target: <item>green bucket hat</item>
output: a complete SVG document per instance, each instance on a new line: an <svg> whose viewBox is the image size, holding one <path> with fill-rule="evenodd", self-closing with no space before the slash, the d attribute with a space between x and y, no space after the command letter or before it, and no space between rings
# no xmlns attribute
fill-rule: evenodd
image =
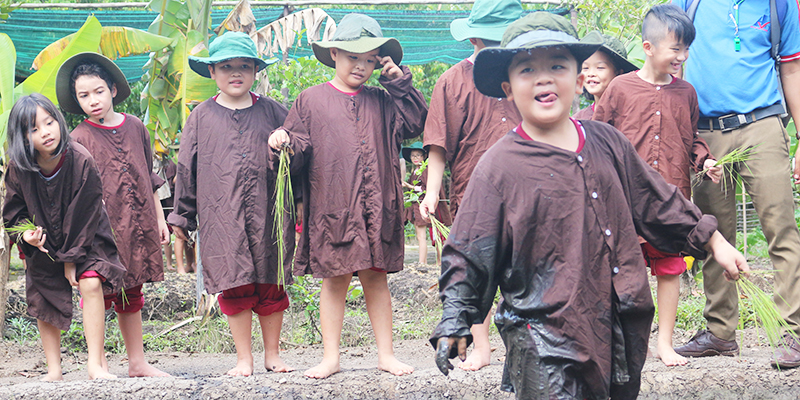
<svg viewBox="0 0 800 400"><path fill-rule="evenodd" d="M599 42L603 43L599 50L609 55L614 63L615 68L623 70L623 73L631 72L639 69L640 68L627 59L627 51L623 43L615 37L603 34L598 31L592 31L585 35L581 42L595 43Z"/></svg>
<svg viewBox="0 0 800 400"><path fill-rule="evenodd" d="M515 21L520 18L523 10L520 0L476 0L468 18L457 19L452 21L450 25L451 34L456 41L463 41L472 38L479 38L498 42L502 40L503 34L508 26Z"/></svg>
<svg viewBox="0 0 800 400"><path fill-rule="evenodd" d="M228 31L214 40L209 46L209 57L203 57L189 56L189 65L192 70L203 77L210 78L210 73L207 66L216 64L220 62L236 58L248 58L254 60L256 67L256 72L278 61L277 57L264 62L259 56L255 44L251 38L245 33Z"/></svg>
<svg viewBox="0 0 800 400"><path fill-rule="evenodd" d="M412 163L411 158L411 153L413 150L417 150L421 151L425 154L427 154L423 146L422 142L417 141L408 146L402 147L402 156L407 162Z"/></svg>
<svg viewBox="0 0 800 400"><path fill-rule="evenodd" d="M394 38L383 36L380 26L374 19L366 15L357 13L350 13L343 17L330 41L321 41L312 43L313 53L322 64L335 69L335 63L330 55L329 48L335 48L354 53L365 53L380 48L380 57L390 56L395 63L399 65L403 57L403 51L399 42ZM376 69L380 69L381 65L376 65Z"/></svg>
<svg viewBox="0 0 800 400"><path fill-rule="evenodd" d="M74 91L70 86L72 75L74 70L78 65L86 63L92 63L97 64L107 71L116 86L117 93L113 100L113 105L117 105L125 100L131 93L126 77L119 67L111 60L101 54L94 52L83 52L75 55L66 60L59 68L56 77L56 96L60 107L65 111L75 114L85 114L77 100Z"/></svg>
<svg viewBox="0 0 800 400"><path fill-rule="evenodd" d="M508 81L508 68L514 56L520 52L532 49L556 46L562 46L569 50L580 65L600 47L602 43L582 42L577 39L577 34L574 28L566 18L547 12L535 12L524 17L511 24L505 32L500 47L494 47L486 48L479 52L476 58L474 68L474 79L476 86L480 92L488 96L502 98L507 97L501 87L502 82Z"/></svg>

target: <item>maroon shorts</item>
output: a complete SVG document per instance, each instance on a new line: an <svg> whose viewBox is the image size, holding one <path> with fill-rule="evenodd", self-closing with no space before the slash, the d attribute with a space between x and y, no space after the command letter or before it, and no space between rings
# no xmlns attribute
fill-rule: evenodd
<svg viewBox="0 0 800 400"><path fill-rule="evenodd" d="M265 284L255 283L241 286L223 291L218 300L222 313L226 315L234 315L250 309L260 316L266 316L277 312L281 312L287 309L289 305L289 300L285 291L275 284Z"/></svg>
<svg viewBox="0 0 800 400"><path fill-rule="evenodd" d="M137 286L132 288L124 289L125 294L123 296L122 292L104 296L104 305L106 310L109 310L113 304L116 313L135 313L141 310L144 304L144 298L142 292L142 285ZM104 277L95 271L90 270L83 273L78 279L79 280L89 278L98 278L103 282L107 281ZM82 307L82 298L79 305Z"/></svg>
<svg viewBox="0 0 800 400"><path fill-rule="evenodd" d="M686 271L687 267L684 257L679 254L673 254L661 252L653 247L648 243L642 243L641 246L645 261L647 265L651 270L651 275L656 276L679 275Z"/></svg>

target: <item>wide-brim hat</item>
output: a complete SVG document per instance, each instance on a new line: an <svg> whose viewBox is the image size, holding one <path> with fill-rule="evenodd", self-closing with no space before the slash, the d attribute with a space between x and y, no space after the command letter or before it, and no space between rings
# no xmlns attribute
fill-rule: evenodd
<svg viewBox="0 0 800 400"><path fill-rule="evenodd" d="M535 12L524 17L511 24L505 32L500 47L492 47L486 48L479 52L475 60L474 69L474 81L478 90L488 96L500 98L507 97L502 88L502 83L508 81L508 67L516 54L533 49L549 47L563 47L570 51L579 66L601 46L601 42L594 43L587 41L578 41L575 29L566 18L547 12Z"/></svg>
<svg viewBox="0 0 800 400"><path fill-rule="evenodd" d="M259 57L254 41L246 33L228 31L211 42L209 46L209 57L188 56L189 65L192 70L203 77L211 78L208 66L224 61L237 58L245 58L254 60L257 72L279 60L275 58L266 61Z"/></svg>
<svg viewBox="0 0 800 400"><path fill-rule="evenodd" d="M595 43L599 42L603 43L599 51L602 51L608 55L614 64L615 68L623 70L623 74L641 69L639 67L627 59L627 50L622 42L613 36L602 34L598 31L592 31L585 35L581 41L586 42Z"/></svg>
<svg viewBox="0 0 800 400"><path fill-rule="evenodd" d="M83 52L75 55L66 60L59 68L56 77L56 96L60 107L65 111L75 114L85 114L77 100L74 91L70 86L73 70L79 65L85 63L94 63L100 65L103 69L107 71L116 87L117 93L113 100L113 105L117 105L124 101L132 93L124 73L113 61L101 54L94 52Z"/></svg>
<svg viewBox="0 0 800 400"><path fill-rule="evenodd" d="M413 150L417 150L421 151L427 155L427 151L425 150L422 142L417 141L408 146L403 147L401 151L403 157L407 162L412 163L411 158L411 153Z"/></svg>
<svg viewBox="0 0 800 400"><path fill-rule="evenodd" d="M383 37L382 31L377 21L367 15L355 13L351 13L343 17L330 41L312 42L312 48L315 56L322 64L335 69L335 63L330 54L330 48L335 48L354 53L365 53L380 48L379 57L390 56L395 64L399 65L403 57L402 45L395 38ZM375 69L381 69L381 65L377 63Z"/></svg>
<svg viewBox="0 0 800 400"><path fill-rule="evenodd" d="M468 18L454 19L450 25L450 32L454 39L458 41L463 41L472 38L479 38L498 42L502 40L503 34L509 25L518 19L521 15L523 10L522 5L520 0L476 0Z"/></svg>

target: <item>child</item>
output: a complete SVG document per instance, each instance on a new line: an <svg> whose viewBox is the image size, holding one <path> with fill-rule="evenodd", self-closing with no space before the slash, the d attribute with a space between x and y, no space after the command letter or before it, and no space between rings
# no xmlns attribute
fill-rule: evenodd
<svg viewBox="0 0 800 400"><path fill-rule="evenodd" d="M643 22L643 48L647 57L641 70L622 75L612 81L602 98L597 102L593 119L611 124L625 134L644 161L661 174L667 182L676 185L687 200L691 198L691 170L709 169L708 176L717 183L722 169L716 166L705 141L697 135L697 123L699 116L698 100L693 87L687 82L673 76L679 73L695 35L694 27L685 12L673 5L660 5L654 7L647 13ZM642 251L653 276L657 277L658 323L657 354L667 366L684 365L688 360L673 350L672 341L680 289L680 274L687 270L683 255L665 253L642 241Z"/></svg>
<svg viewBox="0 0 800 400"><path fill-rule="evenodd" d="M621 41L614 37L601 34L597 31L592 31L583 38L584 41L603 43L602 47L582 63L582 71L584 78L583 96L594 103L571 116L576 120L592 119L596 103L602 96L609 84L616 76L638 70L637 66L627 60L627 51Z"/></svg>
<svg viewBox="0 0 800 400"><path fill-rule="evenodd" d="M427 155L421 142L416 142L402 149L403 158L414 166L408 181L403 183L404 187L420 194L422 194L427 184L428 170L419 171L421 166ZM430 222L423 219L420 214L419 202L415 202L410 206L405 209L406 215L406 219L414 225L419 245L419 264L427 264L427 248L426 231L430 230L431 239L435 240L433 229ZM438 197L441 199L434 213L435 216L443 225L450 226L452 222L443 187L440 187ZM436 258L436 264L441 265L440 255L437 251Z"/></svg>
<svg viewBox="0 0 800 400"><path fill-rule="evenodd" d="M420 204L421 215L426 220L429 213L438 203L438 196L446 161L449 165L451 173L450 212L455 217L474 168L480 158L488 149L521 121L521 117L515 105L506 99L483 96L476 88L473 77L474 60L479 51L486 47L498 46L507 27L522 15L522 6L520 0L478 0L473 4L469 19L456 19L451 24L451 35L458 41L469 40L475 50L471 56L450 68L438 79L431 97L430 115L425 125L424 144L429 152L428 164L429 178L426 188L427 195ZM474 346L470 356L458 366L465 370L475 371L490 364L491 350L489 335L492 315L490 311L484 321L473 326Z"/></svg>
<svg viewBox="0 0 800 400"><path fill-rule="evenodd" d="M166 184L161 186L157 191L165 218L173 210L175 183L175 179L177 167L175 163L168 154L154 154L154 161L153 165L154 171L158 176L165 180ZM163 245L164 256L166 260L166 265L168 270L175 270L172 266L172 258L173 250L172 243L168 243ZM176 253L176 259L181 260L178 265L182 267L182 256ZM179 267L178 273L186 273L186 271L181 271ZM168 224L168 229L172 232L171 228Z"/></svg>
<svg viewBox="0 0 800 400"><path fill-rule="evenodd" d="M120 259L127 271L124 283L124 295L106 295L106 310L114 303L120 328L128 354L128 375L132 377L162 377L170 375L150 365L144 358L141 310L144 304L142 289L143 283L163 280L163 261L161 245L169 242L169 233L156 190L165 182L151 171L153 160L149 133L139 119L134 116L115 112L113 106L123 101L130 95L130 89L123 73L111 60L99 54L90 52L76 54L61 65L56 76L56 92L60 107L67 112L89 116L71 132L72 139L86 147L96 161L103 185L103 199L107 208Z"/></svg>
<svg viewBox="0 0 800 400"><path fill-rule="evenodd" d="M384 38L377 22L367 15L347 14L341 21L331 41L313 43L314 54L321 63L335 69L335 77L329 82L306 89L297 98L282 128L272 134L268 144L277 151L290 139L294 154L291 164L293 171L302 171L303 203L303 230L296 257L295 274L311 274L323 279L320 309L324 355L321 363L305 372L305 376L321 379L339 371L339 346L345 306L345 298L353 273L357 273L363 286L365 298L378 349L378 368L396 375L410 374L413 368L395 359L392 341L392 308L386 273L400 271L403 266L403 201L399 179L399 150L402 139L415 137L421 134L428 108L421 93L412 87L412 76L408 68L398 66L402 58L402 48L396 39ZM364 86L375 68L382 68L380 82L386 90ZM271 152L273 164L278 152Z"/></svg>
<svg viewBox="0 0 800 400"><path fill-rule="evenodd" d="M480 92L492 97L507 96L519 108L524 121L489 149L477 164L444 251L440 291L443 302L443 316L430 341L437 349L436 363L445 374L454 367L446 360L457 355L464 359L470 338L469 327L488 313L498 285L504 297L494 317L507 349L502 389L515 391L518 399L576 398L580 399L637 398L654 308L637 239L637 231L657 247L673 252L684 251L702 259L709 250L724 264L728 278L737 279L739 270L749 271L745 259L715 231L716 219L706 216L641 160L625 137L607 124L569 119L569 113L574 97L582 91L583 78L578 68L601 44L579 42L568 19L539 11L522 18L507 29L501 47L485 49L475 59L475 81Z"/></svg>
<svg viewBox="0 0 800 400"><path fill-rule="evenodd" d="M24 231L19 239L12 236L26 256L30 267L26 269L26 300L28 313L37 319L48 368L44 381L62 380L60 331L69 329L72 316L72 286L79 287L83 300L83 327L88 349L87 371L90 379L113 379L117 377L109 373L104 351L104 320L103 293L119 292L126 271L119 261L108 217L102 199L102 185L94 161L86 149L78 143L70 142L66 124L62 115L46 97L36 93L19 99L11 109L8 125L8 153L10 161L5 179L6 193L3 216L7 228L28 220L38 224L37 229Z"/></svg>
<svg viewBox="0 0 800 400"><path fill-rule="evenodd" d="M266 155L270 152L267 143L268 135L283 123L288 111L276 101L250 92L258 71L268 64L259 58L253 39L241 32L228 32L211 42L208 57L190 57L190 67L200 75L214 80L221 92L197 106L192 112L183 131L179 156L174 212L168 218L178 238L186 240L187 231L199 229L205 289L210 293L223 292L218 298L221 311L227 316L237 353L237 366L226 373L232 376L248 376L253 373L254 363L251 347L251 326L254 312L258 316L261 327L265 352L264 365L268 371L287 372L294 370L279 357L279 343L284 310L289 307L289 300L282 284L291 284L291 255L284 266L284 276L279 276L278 249L272 230L276 174L268 168ZM282 233L288 256L294 253L293 230L289 229ZM294 221L287 220L286 228L294 226Z"/></svg>

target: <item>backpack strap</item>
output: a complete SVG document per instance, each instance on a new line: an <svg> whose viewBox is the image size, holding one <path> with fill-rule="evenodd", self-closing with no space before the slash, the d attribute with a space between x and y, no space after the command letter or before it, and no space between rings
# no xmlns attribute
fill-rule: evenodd
<svg viewBox="0 0 800 400"><path fill-rule="evenodd" d="M692 21L694 21L696 13L700 0L691 0L691 2L687 4L687 9L685 10L689 16ZM770 0L773 1L775 0Z"/></svg>
<svg viewBox="0 0 800 400"><path fill-rule="evenodd" d="M780 17L777 4L777 0L770 0L770 38L771 46L770 53L775 62L775 67L778 80L778 91L780 95L782 110L781 118L788 118L788 107L786 107L786 101L780 74L780 63L781 58L779 53L781 41L781 15Z"/></svg>

